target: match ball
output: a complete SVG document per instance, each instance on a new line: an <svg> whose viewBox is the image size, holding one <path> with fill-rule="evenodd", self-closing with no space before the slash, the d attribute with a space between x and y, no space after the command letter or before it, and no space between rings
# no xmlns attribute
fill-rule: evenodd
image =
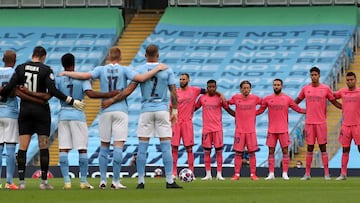
<svg viewBox="0 0 360 203"><path fill-rule="evenodd" d="M156 177L161 177L163 173L162 169L160 168L156 168L154 171Z"/></svg>
<svg viewBox="0 0 360 203"><path fill-rule="evenodd" d="M186 182L192 182L194 180L194 176L193 172L189 169L187 168L185 168L181 170L179 174L179 177L181 181Z"/></svg>

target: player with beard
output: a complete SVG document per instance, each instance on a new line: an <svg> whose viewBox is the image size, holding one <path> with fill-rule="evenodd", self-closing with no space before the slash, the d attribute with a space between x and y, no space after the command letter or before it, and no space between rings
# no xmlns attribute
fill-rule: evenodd
<svg viewBox="0 0 360 203"><path fill-rule="evenodd" d="M305 109L300 108L294 101L291 97L283 93L282 94L283 81L280 79L273 79L273 88L274 94L269 95L263 98L260 108L257 111L257 115L263 113L268 107L268 133L266 143L269 149L268 162L269 172L268 177L264 180L271 180L275 179L274 169L275 161L274 157L275 149L278 139L280 144L283 154L282 164L283 168L282 178L285 180L289 180L288 173L288 167L290 159L288 152L288 147L290 143L290 137L288 131L288 109L290 108L299 113L305 113Z"/></svg>
<svg viewBox="0 0 360 203"><path fill-rule="evenodd" d="M194 145L194 133L192 120L195 107L196 100L200 94L204 94L207 90L197 87L189 86L190 76L186 73L182 73L180 76L180 88L177 88L176 91L178 98L178 121L172 127L173 132L173 136L171 141L173 162L173 178L177 178L177 172L178 150L181 138L186 151L188 159L188 165L190 170L194 172L194 155L192 149Z"/></svg>

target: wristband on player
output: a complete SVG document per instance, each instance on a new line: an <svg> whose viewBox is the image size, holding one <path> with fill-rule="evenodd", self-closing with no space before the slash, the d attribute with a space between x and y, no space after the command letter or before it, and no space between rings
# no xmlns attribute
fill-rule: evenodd
<svg viewBox="0 0 360 203"><path fill-rule="evenodd" d="M178 113L178 109L172 109L172 115L177 115Z"/></svg>
<svg viewBox="0 0 360 203"><path fill-rule="evenodd" d="M71 105L74 103L74 99L72 97L68 96L67 97L65 102Z"/></svg>

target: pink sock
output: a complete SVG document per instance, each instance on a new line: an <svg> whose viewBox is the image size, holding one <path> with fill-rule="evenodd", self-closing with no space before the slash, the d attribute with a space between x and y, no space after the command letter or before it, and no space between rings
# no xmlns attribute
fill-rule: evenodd
<svg viewBox="0 0 360 203"><path fill-rule="evenodd" d="M324 170L324 176L329 176L329 172L328 161L328 153L326 152L321 152L321 154Z"/></svg>
<svg viewBox="0 0 360 203"><path fill-rule="evenodd" d="M206 171L210 171L211 169L211 162L210 153L212 153L208 150L204 150L204 163Z"/></svg>
<svg viewBox="0 0 360 203"><path fill-rule="evenodd" d="M342 154L341 165L341 174L346 176L347 174L347 167L349 159L349 154L350 153L346 152Z"/></svg>
<svg viewBox="0 0 360 203"><path fill-rule="evenodd" d="M288 170L288 169L290 158L288 154L285 154L284 153L282 162L283 172L286 172L287 174Z"/></svg>
<svg viewBox="0 0 360 203"><path fill-rule="evenodd" d="M222 170L222 163L223 161L222 150L216 150L216 154L217 168L217 172L221 172Z"/></svg>
<svg viewBox="0 0 360 203"><path fill-rule="evenodd" d="M235 153L234 166L234 174L240 174L240 170L242 165L242 154L240 153Z"/></svg>
<svg viewBox="0 0 360 203"><path fill-rule="evenodd" d="M176 176L177 176L177 169L178 153L178 147L173 146L172 149L173 166L173 175Z"/></svg>
<svg viewBox="0 0 360 203"><path fill-rule="evenodd" d="M312 163L313 156L313 152L307 152L306 155L306 168L305 175L310 176L311 165Z"/></svg>
<svg viewBox="0 0 360 203"><path fill-rule="evenodd" d="M250 173L256 175L256 157L254 152L250 153L249 154L249 161L250 169Z"/></svg>
<svg viewBox="0 0 360 203"><path fill-rule="evenodd" d="M274 167L275 163L274 154L269 154L268 157L268 165L269 171L270 173L274 173Z"/></svg>
<svg viewBox="0 0 360 203"><path fill-rule="evenodd" d="M187 150L188 162L189 169L194 172L194 155L192 151L192 147L191 149Z"/></svg>

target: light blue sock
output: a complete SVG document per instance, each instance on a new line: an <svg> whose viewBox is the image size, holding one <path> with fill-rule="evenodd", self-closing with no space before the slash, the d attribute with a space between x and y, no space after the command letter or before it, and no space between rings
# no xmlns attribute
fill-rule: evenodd
<svg viewBox="0 0 360 203"><path fill-rule="evenodd" d="M145 175L146 157L147 159L146 153L147 155L148 142L144 141L139 141L137 157L136 161L136 165L138 174L138 183L145 183L144 177Z"/></svg>
<svg viewBox="0 0 360 203"><path fill-rule="evenodd" d="M113 154L113 182L119 182L120 178L120 174L122 161L122 156L123 148L121 147L114 147Z"/></svg>
<svg viewBox="0 0 360 203"><path fill-rule="evenodd" d="M83 183L87 182L88 165L88 160L87 153L80 153L79 156L79 161L80 177L80 182Z"/></svg>
<svg viewBox="0 0 360 203"><path fill-rule="evenodd" d="M108 162L109 148L102 146L100 148L99 156L98 160L99 159L100 178L100 180L106 182L106 176L108 164Z"/></svg>
<svg viewBox="0 0 360 203"><path fill-rule="evenodd" d="M60 152L59 159L60 165L60 169L65 183L70 183L69 170L68 153L66 152Z"/></svg>
<svg viewBox="0 0 360 203"><path fill-rule="evenodd" d="M160 148L162 153L162 157L165 171L166 179L167 182L171 184L172 182L173 184L172 171L173 170L172 161L173 161L171 151L171 141L169 140L165 140L167 141L160 141Z"/></svg>
<svg viewBox="0 0 360 203"><path fill-rule="evenodd" d="M13 182L13 176L15 168L15 158L16 160L15 152L16 144L6 144L6 181L7 183L12 184ZM1 163L0 165L1 167Z"/></svg>
<svg viewBox="0 0 360 203"><path fill-rule="evenodd" d="M0 144L0 156L1 154L0 159L0 183L1 185L1 181L2 167L2 155L4 147L4 144Z"/></svg>

